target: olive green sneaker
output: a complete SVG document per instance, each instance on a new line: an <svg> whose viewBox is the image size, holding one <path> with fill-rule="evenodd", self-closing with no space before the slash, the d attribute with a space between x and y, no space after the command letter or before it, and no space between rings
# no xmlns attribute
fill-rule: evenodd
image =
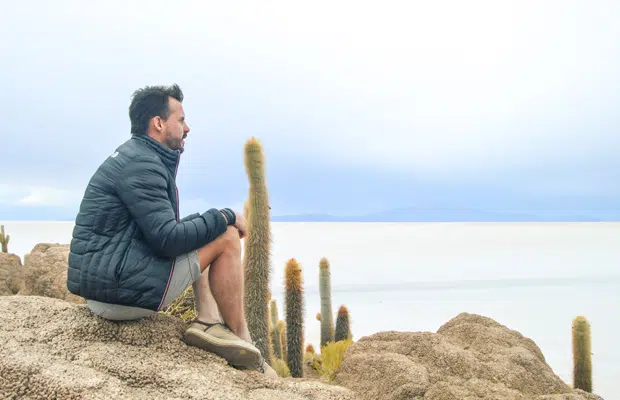
<svg viewBox="0 0 620 400"><path fill-rule="evenodd" d="M189 326L184 335L185 342L189 345L203 349L213 353L225 359L233 366L251 369L256 369L256 366L262 364L263 359L259 350L253 345L241 339L233 333L227 325L223 323L208 324L195 319Z"/></svg>

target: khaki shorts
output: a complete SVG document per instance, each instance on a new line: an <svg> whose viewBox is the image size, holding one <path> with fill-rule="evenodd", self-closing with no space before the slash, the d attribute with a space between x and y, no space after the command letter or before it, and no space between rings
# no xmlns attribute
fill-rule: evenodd
<svg viewBox="0 0 620 400"><path fill-rule="evenodd" d="M174 264L172 274L168 283L168 287L162 303L160 309L166 308L187 289L190 285L201 277L200 268L197 251L193 251L178 257ZM112 320L132 320L147 317L156 313L156 311L142 308L108 303L104 303L92 300L87 300L88 308L95 314L105 319Z"/></svg>

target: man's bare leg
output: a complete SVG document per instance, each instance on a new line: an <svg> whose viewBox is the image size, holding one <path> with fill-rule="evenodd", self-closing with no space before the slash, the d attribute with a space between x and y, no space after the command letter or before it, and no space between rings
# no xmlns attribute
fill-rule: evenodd
<svg viewBox="0 0 620 400"><path fill-rule="evenodd" d="M239 234L236 228L229 226L226 232L212 242L198 250L201 273L209 276L201 278L197 283L200 287L197 300L200 304L199 308L203 313L204 317L211 320L218 319L213 308L219 309L219 314L223 320L239 338L251 343L252 341L247 325L244 307L244 282L243 269L241 261L241 246ZM203 284L208 285L211 290L203 290ZM208 268L207 274L203 272ZM211 300L215 301L215 306ZM207 320L202 322L212 322Z"/></svg>
<svg viewBox="0 0 620 400"><path fill-rule="evenodd" d="M197 320L204 322L211 324L214 323L222 322L217 303L213 296L210 286L210 282L209 275L210 269L208 268L201 274L201 278L193 283L194 294L196 301Z"/></svg>
<svg viewBox="0 0 620 400"><path fill-rule="evenodd" d="M235 227L228 227L227 231L211 243L198 250L199 263L202 276L194 285L197 302L198 320L209 324L224 321L240 340L247 343L245 350L238 350L225 349L228 345L217 344L217 350L213 348L213 339L207 339L212 342L208 347L225 358L232 359L247 366L248 362L252 362L253 368L260 368L268 377L277 378L277 374L264 359L254 360L256 356L260 356L260 351L251 344L252 340L247 325L244 307L244 277L241 259L241 246L239 233ZM200 332L193 332L194 339L201 337L200 342L206 339ZM263 364L256 366L255 362Z"/></svg>

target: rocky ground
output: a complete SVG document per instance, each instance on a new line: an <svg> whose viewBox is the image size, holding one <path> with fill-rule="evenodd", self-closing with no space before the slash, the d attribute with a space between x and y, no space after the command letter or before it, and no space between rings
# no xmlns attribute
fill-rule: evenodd
<svg viewBox="0 0 620 400"><path fill-rule="evenodd" d="M355 394L345 388L308 380L284 379L270 379L257 372L239 371L227 365L223 359L199 349L187 346L181 339L186 324L177 318L160 314L155 317L135 322L112 322L93 316L85 306L57 299L37 296L0 296L0 398L19 399L132 399L295 400L309 399L318 400L356 400Z"/></svg>
<svg viewBox="0 0 620 400"><path fill-rule="evenodd" d="M502 400L529 399L596 400L600 397L581 392L573 392L570 387L557 376L547 364L541 351L533 341L489 318L477 315L462 313L442 326L437 333L425 332L382 332L362 338L350 346L340 367L336 382L355 391L361 399L403 400L408 399L445 400L485 399Z"/></svg>
<svg viewBox="0 0 620 400"><path fill-rule="evenodd" d="M602 400L599 396L573 390L551 370L538 346L530 339L487 317L464 313L448 321L436 332L381 332L361 338L349 347L333 384L324 383L306 364L306 378L268 378L257 372L240 371L228 366L224 360L212 354L186 345L181 338L187 324L177 317L159 314L152 318L129 322L112 322L93 316L86 307L83 299L68 293L66 286L68 245L38 244L29 255L25 266L15 254L0 253L0 399L180 399L317 400L325 399L394 400L416 399L435 400Z"/></svg>

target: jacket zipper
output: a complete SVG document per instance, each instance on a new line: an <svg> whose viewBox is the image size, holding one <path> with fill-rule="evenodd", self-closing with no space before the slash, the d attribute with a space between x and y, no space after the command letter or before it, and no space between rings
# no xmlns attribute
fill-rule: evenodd
<svg viewBox="0 0 620 400"><path fill-rule="evenodd" d="M180 160L181 152L178 152L177 161L174 174L175 182L176 201L177 215L177 222L180 222L180 211L179 202L178 187L176 181L178 171L179 163L180 165Z"/></svg>

